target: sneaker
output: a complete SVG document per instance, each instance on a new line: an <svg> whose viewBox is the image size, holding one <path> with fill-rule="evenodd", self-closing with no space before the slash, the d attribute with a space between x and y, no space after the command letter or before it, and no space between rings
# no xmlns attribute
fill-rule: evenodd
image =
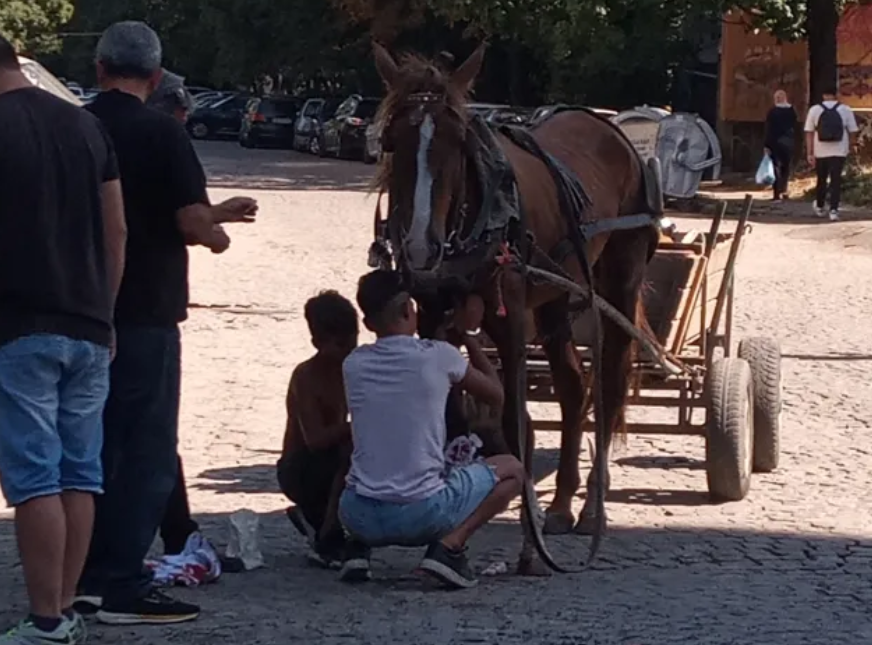
<svg viewBox="0 0 872 645"><path fill-rule="evenodd" d="M457 551L450 549L438 541L430 546L419 568L447 585L457 588L469 588L476 585L477 581L472 572L466 554L466 549Z"/></svg>
<svg viewBox="0 0 872 645"><path fill-rule="evenodd" d="M154 625L173 624L195 620L199 616L200 610L198 606L176 600L157 590L152 590L147 596L127 603L118 605L106 604L96 615L97 619L104 624L115 625L130 625L149 624Z"/></svg>
<svg viewBox="0 0 872 645"><path fill-rule="evenodd" d="M73 618L68 620L70 627L70 632L75 645L84 645L87 640L87 628L83 616L77 612L74 612Z"/></svg>
<svg viewBox="0 0 872 645"><path fill-rule="evenodd" d="M343 543L323 545L317 543L310 548L307 554L307 558L311 564L324 568L337 570L342 567L344 560L344 556L345 548Z"/></svg>
<svg viewBox="0 0 872 645"><path fill-rule="evenodd" d="M0 635L0 645L77 645L78 641L74 640L71 628L71 622L63 619L61 623L53 632L45 632L39 629L29 620L25 620L4 635Z"/></svg>
<svg viewBox="0 0 872 645"><path fill-rule="evenodd" d="M357 583L369 581L371 578L370 560L371 550L361 543L351 540L346 543L343 563L340 572L340 580L350 583Z"/></svg>
<svg viewBox="0 0 872 645"><path fill-rule="evenodd" d="M288 518L297 530L307 541L310 546L314 548L314 544L316 539L317 534L315 530L305 518L302 512L299 508L293 506L286 509L286 514Z"/></svg>
<svg viewBox="0 0 872 645"><path fill-rule="evenodd" d="M840 221L839 212L837 209L832 209L829 213L829 220L832 222Z"/></svg>
<svg viewBox="0 0 872 645"><path fill-rule="evenodd" d="M73 607L74 611L82 615L94 615L99 611L103 603L102 595L90 594L86 592L82 592L74 598Z"/></svg>
<svg viewBox="0 0 872 645"><path fill-rule="evenodd" d="M825 216L825 212L823 207L815 204L813 207L814 216L822 218Z"/></svg>

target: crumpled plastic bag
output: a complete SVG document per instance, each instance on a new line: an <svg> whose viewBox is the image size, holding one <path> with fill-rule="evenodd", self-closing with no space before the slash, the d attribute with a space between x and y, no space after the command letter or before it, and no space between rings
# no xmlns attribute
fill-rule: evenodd
<svg viewBox="0 0 872 645"><path fill-rule="evenodd" d="M229 516L230 530L230 537L226 550L226 557L241 560L246 571L256 569L264 566L264 559L258 545L259 539L259 518L255 512L249 509L242 509Z"/></svg>
<svg viewBox="0 0 872 645"><path fill-rule="evenodd" d="M768 153L763 156L756 172L755 181L758 185L771 186L775 183L775 171L773 161Z"/></svg>

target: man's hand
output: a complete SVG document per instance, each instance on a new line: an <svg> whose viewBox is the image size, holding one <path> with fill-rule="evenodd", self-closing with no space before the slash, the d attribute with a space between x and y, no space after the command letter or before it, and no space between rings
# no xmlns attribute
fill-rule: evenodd
<svg viewBox="0 0 872 645"><path fill-rule="evenodd" d="M230 239L220 224L215 224L213 227L210 242L208 246L213 254L220 254L226 251L230 245Z"/></svg>
<svg viewBox="0 0 872 645"><path fill-rule="evenodd" d="M816 164L816 159L814 155L813 154L809 154L808 156L807 154L807 162L811 168L815 168Z"/></svg>
<svg viewBox="0 0 872 645"><path fill-rule="evenodd" d="M215 206L213 219L216 224L241 222L246 223L254 222L258 209L257 201L248 197L234 197Z"/></svg>

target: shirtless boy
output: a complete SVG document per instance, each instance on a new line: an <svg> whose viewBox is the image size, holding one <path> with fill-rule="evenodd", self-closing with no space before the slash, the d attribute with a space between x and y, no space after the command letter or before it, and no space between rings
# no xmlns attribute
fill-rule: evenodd
<svg viewBox="0 0 872 645"><path fill-rule="evenodd" d="M282 456L277 465L278 479L282 492L297 505L288 510L288 516L297 528L309 538L312 549L310 559L326 567L341 561L344 545L344 534L337 517L338 500L343 488L351 450L351 436L343 383L342 366L344 360L357 344L359 330L356 311L351 303L335 291L325 291L308 301L305 306L305 315L316 354L296 367L291 377L286 400L287 420Z"/></svg>

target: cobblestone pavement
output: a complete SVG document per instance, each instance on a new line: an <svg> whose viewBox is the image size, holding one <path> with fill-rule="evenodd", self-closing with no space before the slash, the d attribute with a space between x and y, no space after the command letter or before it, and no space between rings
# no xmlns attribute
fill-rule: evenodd
<svg viewBox="0 0 872 645"><path fill-rule="evenodd" d="M783 345L785 406L781 467L774 474L755 476L749 497L741 502L715 506L707 501L702 439L673 437L630 437L626 447L613 455L613 489L608 504L612 528L593 572L531 580L507 575L482 579L479 588L458 594L433 590L412 574L419 552L391 550L376 553L374 583L358 588L343 587L332 574L305 567L302 541L289 530L273 475L283 427L283 400L290 369L311 352L301 312L304 299L329 286L353 297L355 278L364 271L374 200L363 191L370 169L358 164L324 161L280 151L242 151L233 144L202 145L218 199L259 187L260 222L232 229L234 245L223 258L198 250L192 251L192 300L198 305L234 305L251 311L194 307L184 329L184 384L181 443L194 508L207 534L222 546L227 540L227 514L242 507L259 511L266 568L243 574L226 574L216 586L178 593L203 605L203 616L193 624L163 628L93 628L91 643L271 643L377 644L522 643L621 645L863 643L872 642L872 522L867 494L872 488L872 450L869 443L872 348L867 336L872 315L872 246L868 221L822 224L800 217L769 217L754 226L741 263L736 308L736 338L759 334L777 337ZM0 521L0 623L12 622L26 609L9 514ZM520 539L515 510L475 539L471 550L475 566L514 559ZM546 499L553 491L558 435L539 433L539 490ZM586 539L550 538L554 553L564 561L580 561L586 553ZM681 226L707 228L706 220L686 219Z"/></svg>

